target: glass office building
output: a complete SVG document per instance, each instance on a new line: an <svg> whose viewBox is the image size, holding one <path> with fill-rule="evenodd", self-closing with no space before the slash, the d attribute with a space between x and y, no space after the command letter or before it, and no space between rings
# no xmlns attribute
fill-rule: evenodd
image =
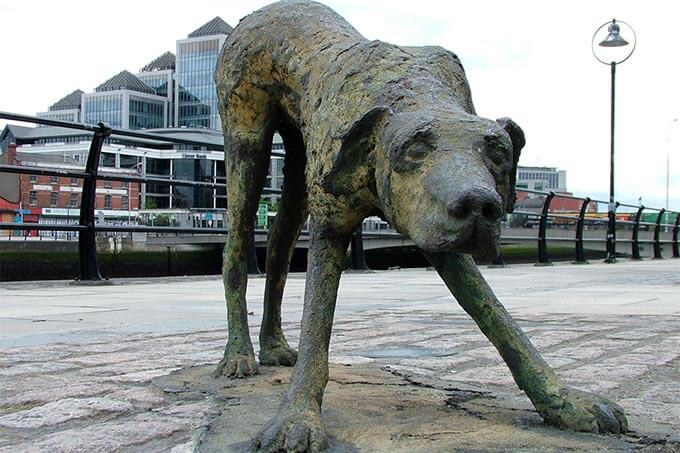
<svg viewBox="0 0 680 453"><path fill-rule="evenodd" d="M37 113L37 117L61 121L77 122L75 123L81 122L81 99L83 91L78 89L68 94L51 106L49 107L47 112L41 112Z"/></svg>
<svg viewBox="0 0 680 453"><path fill-rule="evenodd" d="M94 93L82 94L82 112L83 122L87 124L96 124L100 122L106 122L112 127L128 129L143 129L162 128L167 126L168 106L167 97L158 96L155 90L135 76L127 71L122 71L96 88Z"/></svg>
<svg viewBox="0 0 680 453"><path fill-rule="evenodd" d="M143 67L137 75L140 80L149 86L154 89L156 95L167 98L168 105L166 123L168 127L174 126L174 96L175 98L174 89L175 55L170 52L166 52Z"/></svg>
<svg viewBox="0 0 680 453"><path fill-rule="evenodd" d="M220 130L221 126L219 115L216 88L213 75L218 57L222 46L232 28L220 18L216 17L190 34L187 39L177 41L175 111L175 127L187 127L206 128Z"/></svg>
<svg viewBox="0 0 680 453"><path fill-rule="evenodd" d="M113 93L115 94L98 95L90 96L85 98L83 103L84 117L84 122L88 124L96 124L100 122L106 122L112 127L121 128L123 123L122 114L123 97L121 93Z"/></svg>

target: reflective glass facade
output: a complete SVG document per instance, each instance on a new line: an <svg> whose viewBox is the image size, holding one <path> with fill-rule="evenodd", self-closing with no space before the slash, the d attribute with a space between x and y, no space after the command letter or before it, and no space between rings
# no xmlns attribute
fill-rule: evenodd
<svg viewBox="0 0 680 453"><path fill-rule="evenodd" d="M213 182L214 172L214 161L206 159L173 159L173 178L179 180L201 181L206 182ZM213 208L213 188L193 187L175 186L173 189L173 208Z"/></svg>
<svg viewBox="0 0 680 453"><path fill-rule="evenodd" d="M148 209L170 208L170 186L163 184L146 184L145 195L145 207ZM164 159L146 158L146 173L148 176L161 177L169 177L171 162L169 159Z"/></svg>
<svg viewBox="0 0 680 453"><path fill-rule="evenodd" d="M177 66L176 70L177 96L176 106L177 110L177 127L202 127L216 129L220 129L220 124L216 88L213 75L220 50L226 35L215 35L203 38L179 41L177 45Z"/></svg>
<svg viewBox="0 0 680 453"><path fill-rule="evenodd" d="M174 90L173 71L169 70L162 71L144 72L137 74L137 77L156 91L156 94L165 98L168 100L167 126L171 128L174 124Z"/></svg>
<svg viewBox="0 0 680 453"><path fill-rule="evenodd" d="M123 127L123 122L122 113L123 107L122 94L113 94L109 95L100 95L84 98L84 122L88 124L96 124L100 122L105 122L114 127Z"/></svg>
<svg viewBox="0 0 680 453"><path fill-rule="evenodd" d="M164 127L164 102L136 96L130 94L129 99L129 123L128 127L131 129L152 128L160 128Z"/></svg>
<svg viewBox="0 0 680 453"><path fill-rule="evenodd" d="M158 95L162 96L167 97L168 93L168 76L164 73L151 72L147 73L141 73L136 76L148 85L155 90Z"/></svg>
<svg viewBox="0 0 680 453"><path fill-rule="evenodd" d="M38 117L60 121L80 122L80 109L72 109L70 110L59 110L55 111L41 112L37 114ZM37 125L37 127L48 127L45 125Z"/></svg>

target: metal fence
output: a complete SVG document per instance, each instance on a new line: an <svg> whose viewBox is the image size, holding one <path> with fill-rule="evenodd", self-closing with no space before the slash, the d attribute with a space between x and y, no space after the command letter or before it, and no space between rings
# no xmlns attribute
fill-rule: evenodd
<svg viewBox="0 0 680 453"><path fill-rule="evenodd" d="M514 211L513 215L522 215L536 219L538 226L538 234L536 238L538 245L538 264L549 264L548 247L548 241L563 241L574 242L574 263L586 263L585 242L604 242L605 238L584 238L584 230L588 224L597 228L607 226L610 219L589 211L589 207L599 204L607 205L608 201L599 200L551 192L546 192L520 188L516 190L545 197L540 212L526 211L518 208ZM680 227L680 212L648 207L642 205L638 206L617 202L615 212L621 207L634 210L633 220L616 218L616 230L627 230L632 228L632 233L630 238L614 240L614 248L617 243L630 243L632 248L632 259L641 259L641 249L643 244L653 244L653 258L662 259L662 244L668 244L672 245L672 256L676 258L680 257L680 251L678 245L678 231ZM580 201L581 205L577 215L550 212L551 203L557 198L569 199ZM575 224L575 233L573 238L559 237L550 237L546 234L550 221ZM640 239L640 227L654 228L653 239ZM643 222L642 217L645 210L657 213L655 222ZM663 228L672 231L672 240L661 240L661 232ZM662 220L675 216L674 222L666 223ZM514 239L531 239L513 236ZM502 256L495 262L502 263Z"/></svg>
<svg viewBox="0 0 680 453"><path fill-rule="evenodd" d="M102 280L97 261L96 246L96 235L100 232L182 233L187 234L228 234L227 228L198 228L163 226L123 225L98 225L95 220L96 185L98 180L210 188L227 188L224 183L182 180L149 176L118 175L99 171L101 151L105 140L113 134L124 137L148 139L164 142L205 147L211 149L206 143L143 132L112 128L102 122L95 126L47 119L5 112L0 112L1 119L80 130L93 133L84 170L77 171L28 166L0 165L0 173L25 174L77 178L83 181L82 195L77 224L48 224L0 222L0 230L12 230L63 231L77 233L79 246L79 280ZM517 190L545 197L541 212L516 210L514 215L524 215L538 225L538 237L502 236L502 240L536 240L538 244L538 263L549 264L548 241L565 241L574 242L575 262L585 262L584 242L605 240L584 238L583 234L586 224L597 225L607 223L608 219L588 216L588 207L594 203L607 203L603 201L550 192L546 192L517 188ZM632 242L633 258L640 258L641 243L653 242L655 258L661 258L662 243L672 244L673 257L680 257L678 245L678 232L680 224L680 213L672 212L676 220L672 223L662 223L666 210L617 203L617 207L636 208L634 220L617 220L617 226L633 225L632 239L624 239L619 242ZM578 216L550 212L550 204L556 198L567 198L582 201ZM362 229L358 228L352 240L352 265L356 268L366 268L362 242ZM574 238L558 237L549 237L547 231L550 225L565 221L575 223L575 234ZM655 228L653 241L639 239L640 226ZM655 223L641 221L643 210L659 212ZM672 240L663 241L659 238L663 227L672 229ZM265 188L262 194L279 195L281 190ZM256 259L250 259L248 271L257 272ZM271 155L284 156L285 152L273 150ZM252 241L249 256L254 257L254 241ZM215 150L224 151L221 147L211 146ZM261 228L254 233L267 233ZM502 255L495 261L502 264ZM389 236L394 236L393 232L384 232ZM372 237L381 232L371 232Z"/></svg>

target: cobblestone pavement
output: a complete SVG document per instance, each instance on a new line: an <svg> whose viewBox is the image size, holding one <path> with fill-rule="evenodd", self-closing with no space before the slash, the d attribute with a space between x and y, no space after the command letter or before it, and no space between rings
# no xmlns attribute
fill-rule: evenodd
<svg viewBox="0 0 680 453"><path fill-rule="evenodd" d="M189 367L216 363L221 357L227 331L221 327L212 326L183 331L176 329L126 329L113 321L107 328L104 321L95 331L88 329L86 335L74 327L59 342L50 337L29 341L27 346L14 346L6 337L0 352L0 452L31 451L192 451L200 440L201 430L230 404L208 396L176 399L177 389L152 385L152 380ZM517 287L498 277L499 294L511 300L522 295L550 297L556 286L570 288L575 298L592 297L590 309L579 315L564 297L554 304L564 309L540 309L538 304L510 305L513 314L539 351L569 384L606 395L619 402L627 412L637 447L680 450L680 274L677 261L657 266L647 262L643 267L617 265L617 281L603 280L611 268L594 264L581 275L585 266L554 267L552 284ZM455 308L433 272L423 270L345 275L331 345L333 363L366 364L422 380L429 378L513 396L529 408L527 399L518 391L497 353L466 315ZM0 307L15 311L23 297L45 297L73 287L56 284L45 289L40 285L5 285L0 294ZM89 300L125 301L128 294L155 283L79 288ZM647 315L636 300L626 300L619 305L610 304L604 290L607 281L619 292L637 291L641 298L655 296ZM22 319L32 324L21 333L16 327L17 317L7 321L18 339L35 334L35 326L49 323L49 316L24 314ZM285 301L293 313L300 313L302 279L293 277ZM286 319L284 327L291 344L298 344L298 320ZM261 293L262 279L251 280L252 307ZM259 306L251 318L253 342L256 346ZM179 290L186 282L176 280L163 282L162 286ZM208 292L219 288L219 281L199 282ZM595 281L589 292L583 285L583 274ZM514 271L523 275L536 271L527 267ZM344 299L353 309L340 309ZM444 298L451 308L441 309ZM220 294L203 297L219 300ZM606 309L594 309L601 302Z"/></svg>

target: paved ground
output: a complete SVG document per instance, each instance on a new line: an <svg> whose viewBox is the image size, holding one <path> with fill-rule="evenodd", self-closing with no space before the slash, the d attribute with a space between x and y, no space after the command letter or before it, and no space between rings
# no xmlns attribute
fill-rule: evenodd
<svg viewBox="0 0 680 453"><path fill-rule="evenodd" d="M449 294L434 272L422 269L343 275L331 348L333 365L324 414L338 451L531 450L627 450L680 451L680 260L668 260L546 267L520 266L483 270L492 287L558 374L571 384L611 396L627 410L632 432L620 437L565 433L543 426L524 395L519 392L497 354ZM265 368L259 377L243 381L214 381L208 372L219 359L226 335L221 283L218 278L180 278L122 282L106 286L73 286L66 282L0 283L0 451L191 451L240 450L268 416L287 380L288 370ZM284 326L291 343L297 344L302 306L303 275L292 275L284 299ZM254 278L249 285L252 334L256 339L264 279Z"/></svg>

